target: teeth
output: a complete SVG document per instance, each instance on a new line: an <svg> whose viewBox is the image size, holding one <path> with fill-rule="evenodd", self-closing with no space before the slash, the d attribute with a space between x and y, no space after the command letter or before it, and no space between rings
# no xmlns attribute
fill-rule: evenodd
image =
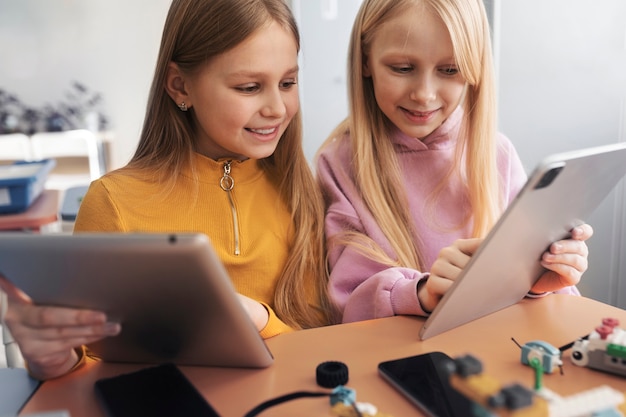
<svg viewBox="0 0 626 417"><path fill-rule="evenodd" d="M275 130L275 128L270 128L272 129L248 129L252 132L265 135L273 133Z"/></svg>

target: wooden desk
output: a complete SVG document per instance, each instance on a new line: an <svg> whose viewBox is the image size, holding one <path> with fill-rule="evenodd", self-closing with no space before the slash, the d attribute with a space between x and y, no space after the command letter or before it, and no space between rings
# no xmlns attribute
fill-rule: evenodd
<svg viewBox="0 0 626 417"><path fill-rule="evenodd" d="M558 347L588 333L596 327L604 317L615 317L626 325L626 311L587 298L562 295L553 295L542 299L528 300L425 341L418 341L418 331L424 320L416 317L396 317L302 331L283 335L267 340L276 360L271 367L261 370L185 367L181 368L222 417L240 417L263 401L287 393L303 390L320 390L315 381L315 369L319 363L330 360L342 361L348 365L350 374L349 386L357 391L357 401L373 403L382 412L398 417L421 416L421 412L377 375L377 364L382 361L439 350L454 356L470 353L482 360L486 372L504 383L519 382L532 389L534 378L532 368L520 365L520 350L511 340L512 336L521 343L537 339L544 340ZM93 384L99 378L136 370L141 366L97 363L61 378L44 383L22 411L23 414L52 410L67 409L72 417L103 416L94 394ZM573 365L567 352L564 356L564 376L557 373L543 376L544 385L562 396L570 395L605 383L618 390L626 392L626 379ZM328 397L295 400L267 410L262 416L331 416Z"/></svg>
<svg viewBox="0 0 626 417"><path fill-rule="evenodd" d="M39 231L42 226L55 222L58 218L59 204L59 198L60 190L46 189L37 198L27 210L21 213L13 214L0 214L0 231L5 230L25 230Z"/></svg>

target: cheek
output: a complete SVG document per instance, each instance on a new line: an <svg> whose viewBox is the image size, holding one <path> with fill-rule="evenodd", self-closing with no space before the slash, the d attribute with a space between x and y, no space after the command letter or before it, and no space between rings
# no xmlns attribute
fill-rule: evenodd
<svg viewBox="0 0 626 417"><path fill-rule="evenodd" d="M204 107L202 113L197 115L198 121L207 135L215 140L220 141L222 137L227 137L232 135L233 131L238 130L242 124L239 111L224 111L227 109L232 109L233 107L226 103L221 102L221 106L212 106Z"/></svg>
<svg viewBox="0 0 626 417"><path fill-rule="evenodd" d="M296 114L299 109L300 105L299 96L297 91L295 91L294 94L288 94L285 98L285 105L286 109L289 119L290 119Z"/></svg>
<svg viewBox="0 0 626 417"><path fill-rule="evenodd" d="M443 94L445 94L445 98L449 103L455 107L459 105L464 92L465 83L461 82L457 82L452 84L445 86L447 87L443 90Z"/></svg>
<svg viewBox="0 0 626 417"><path fill-rule="evenodd" d="M248 123L252 114L255 112L256 108L249 100L241 100L230 97L224 97L212 106L213 112L212 118L217 124L232 127L237 127Z"/></svg>
<svg viewBox="0 0 626 417"><path fill-rule="evenodd" d="M374 91L375 97L379 107L383 109L387 108L394 105L394 103L402 97L404 93L404 89L401 82L390 82L383 78L375 80L373 78L374 84Z"/></svg>

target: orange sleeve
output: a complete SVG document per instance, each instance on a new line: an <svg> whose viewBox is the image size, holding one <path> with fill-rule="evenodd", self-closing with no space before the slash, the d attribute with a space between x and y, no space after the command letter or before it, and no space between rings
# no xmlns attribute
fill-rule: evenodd
<svg viewBox="0 0 626 417"><path fill-rule="evenodd" d="M281 320L277 316L273 310L265 303L260 303L267 309L269 316L268 321L266 325L260 332L260 334L263 339L267 339L275 336L280 334L294 331L294 329L286 324Z"/></svg>

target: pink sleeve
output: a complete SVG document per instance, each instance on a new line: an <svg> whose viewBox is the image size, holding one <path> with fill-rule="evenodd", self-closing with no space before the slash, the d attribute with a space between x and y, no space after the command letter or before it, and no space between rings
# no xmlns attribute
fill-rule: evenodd
<svg viewBox="0 0 626 417"><path fill-rule="evenodd" d="M417 297L417 283L421 280L427 278L428 274L408 268L395 267L391 268L369 259L353 248L344 246L336 246L329 251L330 280L329 292L332 299L343 313L342 322L350 322L399 315L428 315L421 307ZM330 210L326 218L327 231L336 229L339 224L346 224L347 219Z"/></svg>
<svg viewBox="0 0 626 417"><path fill-rule="evenodd" d="M345 230L360 232L375 239L379 230L373 222L363 221L356 212L364 212L361 201L357 198L352 183L347 177L345 171L334 172L323 156L319 160L317 175L325 195L327 208L326 213L325 228L329 246L328 256L330 271L329 291L331 298L342 313L341 321L350 322L399 315L428 315L420 306L417 296L417 284L419 280L427 278L428 274L407 268L390 268L367 257L354 248L332 243L332 237ZM335 163L335 167L343 165ZM357 210L356 205L362 210Z"/></svg>
<svg viewBox="0 0 626 417"><path fill-rule="evenodd" d="M344 298L343 322L351 322L398 315L415 315L424 316L429 315L422 309L417 296L417 283L421 280L427 278L427 275L411 269L398 267L385 269L361 281L359 285L354 287L353 291ZM334 285L348 285L350 281L335 277L332 290L335 290ZM336 300L342 297L337 295Z"/></svg>

